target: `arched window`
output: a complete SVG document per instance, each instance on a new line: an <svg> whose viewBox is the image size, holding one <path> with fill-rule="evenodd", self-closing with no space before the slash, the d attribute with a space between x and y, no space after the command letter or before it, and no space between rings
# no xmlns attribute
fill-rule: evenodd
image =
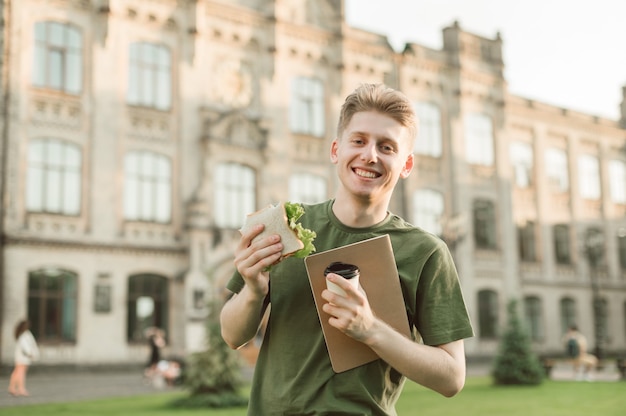
<svg viewBox="0 0 626 416"><path fill-rule="evenodd" d="M479 322L479 337L482 339L495 339L497 336L498 320L498 296L496 292L492 290L480 290L478 294Z"/></svg>
<svg viewBox="0 0 626 416"><path fill-rule="evenodd" d="M157 327L167 331L168 327L168 281L165 277L149 274L140 274L138 275L130 276L128 283L128 302L127 333L128 341L133 342L139 342L145 340L145 330L150 327Z"/></svg>
<svg viewBox="0 0 626 416"><path fill-rule="evenodd" d="M28 316L31 322L31 330L39 342L47 343L64 342L76 342L77 294L77 277L74 273L64 270L53 268L46 268L30 272L28 278Z"/></svg>

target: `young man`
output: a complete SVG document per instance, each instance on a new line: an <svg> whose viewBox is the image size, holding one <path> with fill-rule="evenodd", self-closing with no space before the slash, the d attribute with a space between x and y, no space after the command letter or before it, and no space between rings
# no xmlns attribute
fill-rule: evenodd
<svg viewBox="0 0 626 416"><path fill-rule="evenodd" d="M336 275L330 273L327 278L344 289L346 297L325 290L322 295L327 302L322 309L331 316L329 323L351 337L369 346L381 359L341 373L333 373L303 260L288 257L268 272L262 271L279 258L282 246L277 235L250 243L263 227L259 226L242 237L234 255L237 270L227 287L236 294L225 304L221 314L222 336L233 349L242 346L254 337L267 304L271 304L268 325L255 370L248 415L395 415L395 405L406 377L445 396L453 396L462 389L465 379L464 339L473 335L454 265L448 249L440 239L413 226L388 211L391 195L398 180L409 175L413 167L412 143L417 129L412 103L401 93L382 85L365 84L347 97L341 111L336 139L331 144L330 159L337 168L339 185L334 199L315 205L306 205L301 224L317 232L316 249L320 252L385 234L391 238L408 315L412 326L418 333L415 340L404 337L376 317L369 306L367 296Z"/></svg>

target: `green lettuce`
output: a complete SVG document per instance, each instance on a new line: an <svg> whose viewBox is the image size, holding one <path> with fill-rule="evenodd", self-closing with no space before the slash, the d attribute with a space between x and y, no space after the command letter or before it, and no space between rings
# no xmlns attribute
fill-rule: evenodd
<svg viewBox="0 0 626 416"><path fill-rule="evenodd" d="M299 258L303 258L316 251L316 249L313 242L316 237L316 233L312 230L306 229L299 223L297 221L301 218L304 213L304 209L301 204L286 202L284 204L288 220L289 227L295 231L298 237L304 243L304 248L294 253L293 256Z"/></svg>

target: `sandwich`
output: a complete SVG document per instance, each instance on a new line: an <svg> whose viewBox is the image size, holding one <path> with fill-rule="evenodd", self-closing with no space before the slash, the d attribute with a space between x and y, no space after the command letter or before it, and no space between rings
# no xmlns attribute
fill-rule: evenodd
<svg viewBox="0 0 626 416"><path fill-rule="evenodd" d="M301 224L297 222L304 213L304 209L301 204L286 202L272 205L248 215L244 225L240 231L245 233L257 224L264 224L265 227L263 231L253 239L253 242L264 237L277 234L281 236L281 242L283 246L280 259L275 264L287 257L292 256L299 258L303 258L316 251L313 244L316 234L314 231L304 228Z"/></svg>

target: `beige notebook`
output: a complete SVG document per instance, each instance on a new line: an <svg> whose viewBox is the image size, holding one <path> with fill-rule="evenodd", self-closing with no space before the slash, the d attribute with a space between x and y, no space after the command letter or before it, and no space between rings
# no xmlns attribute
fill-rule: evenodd
<svg viewBox="0 0 626 416"><path fill-rule="evenodd" d="M378 359L377 354L364 344L346 335L328 323L329 315L322 310L322 305L327 302L320 296L322 292L326 287L326 280L323 272L331 262L340 262L354 264L360 268L360 284L367 295L370 304L376 316L404 335L410 338L410 327L405 308L398 275L390 239L388 235L384 235L309 256L305 260L306 267L332 366L334 371L339 373Z"/></svg>

